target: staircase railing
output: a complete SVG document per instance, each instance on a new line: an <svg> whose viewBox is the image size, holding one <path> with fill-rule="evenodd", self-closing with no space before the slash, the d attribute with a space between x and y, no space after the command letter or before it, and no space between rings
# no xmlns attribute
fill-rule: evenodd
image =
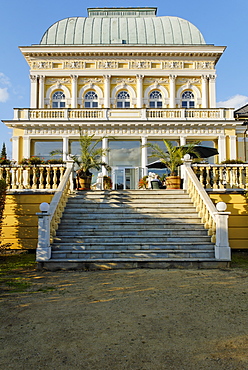
<svg viewBox="0 0 248 370"><path fill-rule="evenodd" d="M230 212L225 212L226 208L226 204L222 202L217 203L216 207L212 202L196 175L191 167L191 161L186 155L184 159L184 164L182 170L183 175L184 179L184 187L187 191L192 200L195 207L204 226L208 231L208 235L212 236L211 237L211 241L215 244L215 258L223 260L231 260L231 251L229 246L228 229L228 219Z"/></svg>
<svg viewBox="0 0 248 370"><path fill-rule="evenodd" d="M217 189L234 188L248 190L248 164L219 164L221 165L213 164L193 164L192 167L198 178L203 187L207 189Z"/></svg>
<svg viewBox="0 0 248 370"><path fill-rule="evenodd" d="M61 218L68 199L68 195L73 189L73 161L68 161L66 170L59 185L54 195L50 204L46 203L41 203L40 208L41 212L37 213L38 217L38 241L36 253L36 261L48 261L51 257L51 244L56 233L57 228Z"/></svg>

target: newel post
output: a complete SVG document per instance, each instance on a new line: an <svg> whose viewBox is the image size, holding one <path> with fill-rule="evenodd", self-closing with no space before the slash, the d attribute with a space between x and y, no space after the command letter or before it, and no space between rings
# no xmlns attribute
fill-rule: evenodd
<svg viewBox="0 0 248 370"><path fill-rule="evenodd" d="M227 207L226 203L222 202L218 202L216 206L218 212L215 213L216 227L216 236L215 253L215 257L216 259L227 260L231 261L231 250L229 245L228 228L228 219L231 212L225 212L225 211Z"/></svg>
<svg viewBox="0 0 248 370"><path fill-rule="evenodd" d="M185 154L182 160L183 160L183 163L181 167L181 177L183 180L183 189L186 190L187 190L188 184L188 176L186 168L187 168L191 167L192 161L190 155L191 154Z"/></svg>
<svg viewBox="0 0 248 370"><path fill-rule="evenodd" d="M36 261L40 262L49 260L51 257L50 236L50 216L49 209L50 207L48 203L45 202L40 204L40 213L36 213L38 217L38 241L36 253Z"/></svg>

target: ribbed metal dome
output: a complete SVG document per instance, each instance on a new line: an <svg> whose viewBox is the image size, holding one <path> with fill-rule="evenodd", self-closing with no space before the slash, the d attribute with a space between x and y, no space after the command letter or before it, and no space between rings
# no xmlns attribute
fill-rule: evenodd
<svg viewBox="0 0 248 370"><path fill-rule="evenodd" d="M176 17L168 16L158 17L154 16L150 17L101 17L74 17L61 20L52 25L44 34L40 43L42 45L114 45L118 44L141 45L194 45L205 44L205 41L200 31L191 23L186 20Z"/></svg>

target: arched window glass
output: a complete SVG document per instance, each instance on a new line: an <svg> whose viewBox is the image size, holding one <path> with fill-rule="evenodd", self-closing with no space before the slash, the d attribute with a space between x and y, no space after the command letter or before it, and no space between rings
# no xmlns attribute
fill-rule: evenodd
<svg viewBox="0 0 248 370"><path fill-rule="evenodd" d="M84 99L84 107L87 108L97 108L98 106L98 96L95 91L89 91L85 94Z"/></svg>
<svg viewBox="0 0 248 370"><path fill-rule="evenodd" d="M126 91L122 91L118 93L117 98L117 108L129 108L130 106L130 96L128 92Z"/></svg>
<svg viewBox="0 0 248 370"><path fill-rule="evenodd" d="M149 104L150 108L161 108L162 106L162 95L160 91L156 90L155 90L151 92L149 98L150 99Z"/></svg>
<svg viewBox="0 0 248 370"><path fill-rule="evenodd" d="M195 107L194 94L190 91L185 91L184 93L183 91L182 98L182 107L185 108L193 108Z"/></svg>
<svg viewBox="0 0 248 370"><path fill-rule="evenodd" d="M64 108L65 106L65 93L64 95L63 91L57 91L53 94L52 99L52 107L55 108Z"/></svg>

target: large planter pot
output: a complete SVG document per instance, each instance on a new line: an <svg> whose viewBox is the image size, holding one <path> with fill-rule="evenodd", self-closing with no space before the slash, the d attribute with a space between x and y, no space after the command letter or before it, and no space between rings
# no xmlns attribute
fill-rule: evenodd
<svg viewBox="0 0 248 370"><path fill-rule="evenodd" d="M78 177L78 190L90 190L91 188L91 184L92 176L85 176L83 177Z"/></svg>
<svg viewBox="0 0 248 370"><path fill-rule="evenodd" d="M180 176L167 176L166 179L166 189L180 189L181 187L181 180Z"/></svg>

